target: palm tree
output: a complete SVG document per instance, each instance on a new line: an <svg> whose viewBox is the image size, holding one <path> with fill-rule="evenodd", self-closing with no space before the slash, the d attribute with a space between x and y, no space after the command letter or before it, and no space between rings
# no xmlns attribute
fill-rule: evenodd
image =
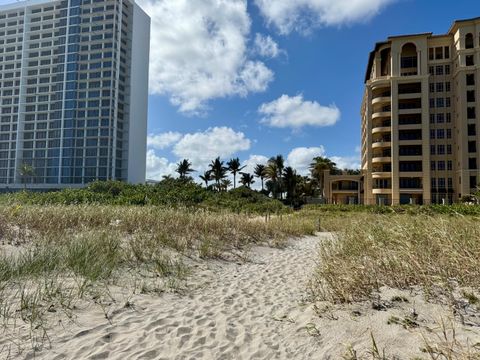
<svg viewBox="0 0 480 360"><path fill-rule="evenodd" d="M227 191L228 189L232 184L231 180L227 179L222 179L221 184L220 182L219 188L220 190Z"/></svg>
<svg viewBox="0 0 480 360"><path fill-rule="evenodd" d="M257 177L261 179L261 187L262 191L264 190L264 186L265 168L266 168L265 165L259 164L257 164L254 169L254 175Z"/></svg>
<svg viewBox="0 0 480 360"><path fill-rule="evenodd" d="M237 157L238 158L233 158L228 161L226 165L227 165L228 169L233 175L233 187L236 188L236 174L246 167L241 165L239 158Z"/></svg>
<svg viewBox="0 0 480 360"><path fill-rule="evenodd" d="M326 157L319 156L315 157L310 165L310 170L312 178L317 182L320 191L323 198L324 195L324 171L327 170L333 171L337 170L335 163Z"/></svg>
<svg viewBox="0 0 480 360"><path fill-rule="evenodd" d="M276 163L274 162L270 162L270 160L265 169L264 175L264 177L270 180L266 183L268 189L270 189L274 198L277 198L278 191L279 189L278 178L278 168Z"/></svg>
<svg viewBox="0 0 480 360"><path fill-rule="evenodd" d="M347 168L342 170L343 174L350 175L360 175L361 173L362 172L358 169L349 169Z"/></svg>
<svg viewBox="0 0 480 360"><path fill-rule="evenodd" d="M247 173L240 172L241 176L240 182L243 184L241 185L243 185L250 189L252 184L255 182L254 179L254 175Z"/></svg>
<svg viewBox="0 0 480 360"><path fill-rule="evenodd" d="M217 157L216 159L212 161L209 165L211 173L212 176L216 183L217 187L217 189L220 189L220 181L226 177L226 173L227 169L224 165L224 162L220 160L220 157Z"/></svg>
<svg viewBox="0 0 480 360"><path fill-rule="evenodd" d="M22 163L19 168L18 171L19 176L21 177L22 181L24 184L24 188L26 191L27 183L27 179L32 178L35 174L35 169L30 165L26 163Z"/></svg>
<svg viewBox="0 0 480 360"><path fill-rule="evenodd" d="M289 202L292 203L296 196L296 187L298 182L297 175L296 171L291 167L286 167L283 171L282 175L285 186L286 191L287 193L286 197Z"/></svg>
<svg viewBox="0 0 480 360"><path fill-rule="evenodd" d="M196 171L191 168L191 163L188 159L184 159L177 164L176 172L179 173L181 179L184 179L190 173Z"/></svg>
<svg viewBox="0 0 480 360"><path fill-rule="evenodd" d="M199 176L199 178L203 180L205 183L206 188L208 188L208 182L212 180L213 180L212 174L210 170L208 170L204 172L204 174Z"/></svg>
<svg viewBox="0 0 480 360"><path fill-rule="evenodd" d="M277 192L280 193L280 197L282 200L283 196L283 187L282 174L284 167L284 160L283 156L280 154L278 155L270 158L268 161L269 164L275 164L277 171L277 185L276 183Z"/></svg>

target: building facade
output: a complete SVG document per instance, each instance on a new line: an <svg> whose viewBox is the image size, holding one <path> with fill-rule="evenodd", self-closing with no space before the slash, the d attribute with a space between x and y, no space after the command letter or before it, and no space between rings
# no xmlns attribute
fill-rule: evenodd
<svg viewBox="0 0 480 360"><path fill-rule="evenodd" d="M150 19L132 0L29 0L0 7L0 188L17 188L28 182L30 188L56 188L81 186L94 180L116 179L137 183L145 182L148 70ZM35 173L27 177L20 169L28 164Z"/></svg>
<svg viewBox="0 0 480 360"><path fill-rule="evenodd" d="M389 37L386 41L377 43L370 55L365 78L365 91L361 109L362 165L362 202L366 204L413 204L452 203L475 191L480 178L479 165L479 142L480 138L478 110L480 103L480 18L456 21L445 36L428 33Z"/></svg>

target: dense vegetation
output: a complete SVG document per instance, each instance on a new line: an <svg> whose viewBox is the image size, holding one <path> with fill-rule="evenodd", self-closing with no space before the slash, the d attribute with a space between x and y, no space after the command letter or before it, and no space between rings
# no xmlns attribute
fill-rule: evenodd
<svg viewBox="0 0 480 360"><path fill-rule="evenodd" d="M44 192L34 192L26 191L1 195L0 202L6 204L53 205L59 204L64 205L94 204L111 205L149 205L173 207L188 207L203 208L214 211L227 210L237 212L260 213L277 213L290 211L279 201L268 197L263 194L244 187L240 187L229 191L214 191L210 188L204 188L189 178L167 178L154 185L133 185L117 181L95 182L82 189L66 189L58 191Z"/></svg>

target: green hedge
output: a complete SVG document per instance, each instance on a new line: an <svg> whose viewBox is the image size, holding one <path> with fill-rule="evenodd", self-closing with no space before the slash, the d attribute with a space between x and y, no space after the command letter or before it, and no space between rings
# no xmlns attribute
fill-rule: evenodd
<svg viewBox="0 0 480 360"><path fill-rule="evenodd" d="M432 214L463 215L480 216L480 205L456 204L450 205L405 205L387 206L365 205L308 205L304 206L304 209L309 210L313 210L321 212L364 212L384 214L393 213L405 213L414 215L417 214Z"/></svg>
<svg viewBox="0 0 480 360"><path fill-rule="evenodd" d="M280 202L250 189L243 187L225 192L217 192L204 188L190 179L178 179L168 178L154 185L133 185L118 181L94 182L82 189L65 189L57 191L41 192L24 191L0 195L0 203L7 204L19 204L48 205L61 204L65 205L88 204L115 205L150 205L174 207L198 207L210 210L228 210L238 212L261 213L270 213L287 212L291 210Z"/></svg>

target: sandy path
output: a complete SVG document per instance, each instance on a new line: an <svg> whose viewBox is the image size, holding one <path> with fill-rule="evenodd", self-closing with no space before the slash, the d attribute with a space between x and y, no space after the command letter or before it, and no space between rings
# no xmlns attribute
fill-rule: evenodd
<svg viewBox="0 0 480 360"><path fill-rule="evenodd" d="M92 315L89 320L82 320L83 325L89 321L91 325L65 336L53 345L53 349L41 354L47 359L311 359L317 347L317 340L308 334L304 321L298 321L309 305L301 303L306 294L306 282L313 267L317 244L325 234L318 237L308 237L294 242L285 249L258 247L253 250L249 262L242 264L219 262L210 262L190 280L195 289L184 296L171 294L147 300L141 298L135 299L136 310L128 310L116 315L110 324ZM311 316L310 310L304 316Z"/></svg>
<svg viewBox="0 0 480 360"><path fill-rule="evenodd" d="M109 323L98 305L77 310L77 322L63 328L59 326L53 328L51 350L45 348L39 353L21 353L21 358L34 359L205 359L211 360L228 359L342 359L351 345L355 348L357 359L371 359L372 335L382 353L384 349L389 359L427 358L422 350L426 344L422 334L442 348L444 341L460 353L473 344L480 343L480 314L478 309L465 305L454 314L450 305L444 302L429 302L420 289L400 290L384 288L372 300L359 303L336 305L320 301L313 303L307 300L307 282L314 267L317 245L330 234L320 234L316 237L308 237L292 241L285 249L262 247L253 248L248 262L201 261L193 264L193 275L188 279L187 294L136 295L131 299L133 307L123 308L126 299L118 299ZM447 325L448 339L442 339L439 320ZM405 319L413 319L415 327L405 326ZM474 351L480 357L480 349Z"/></svg>

